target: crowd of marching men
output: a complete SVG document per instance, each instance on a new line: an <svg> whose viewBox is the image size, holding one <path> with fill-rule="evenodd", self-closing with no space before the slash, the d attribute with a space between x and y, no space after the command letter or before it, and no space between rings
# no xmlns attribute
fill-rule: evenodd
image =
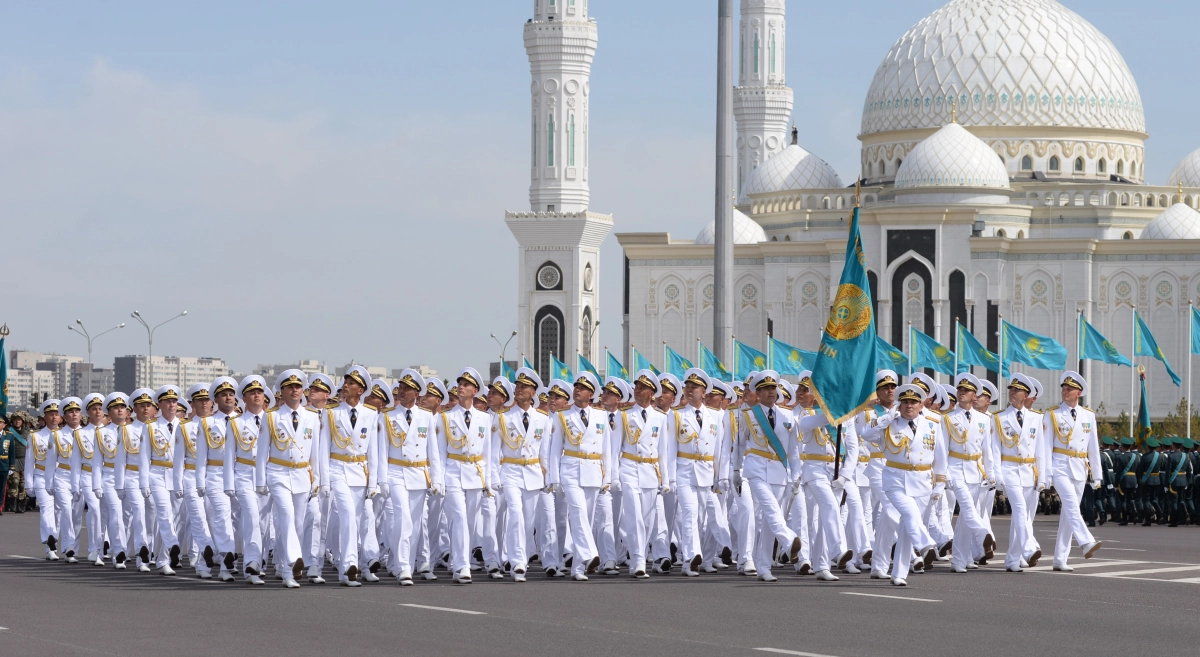
<svg viewBox="0 0 1200 657"><path fill-rule="evenodd" d="M338 385L328 376L288 369L271 386L261 377L223 378L182 391L175 386L47 401L39 407L45 426L31 435L26 458L27 486L40 505L40 539L47 559L174 575L186 562L198 577L262 585L271 574L289 588L322 583L327 559L345 587L392 577L402 586L437 578L442 568L455 583L471 583L473 575L524 582L535 562L547 578L627 574L637 580L679 569L686 578L731 569L769 583L784 569L826 581L864 572L898 586L942 560L959 574L989 563L996 546L990 515L997 491L1003 491L1012 511L1004 568L1012 573L1037 564L1043 553L1030 525L1040 491L1053 487L1063 502L1052 567L1065 571L1073 539L1087 558L1100 547L1080 514L1080 496L1101 469L1096 417L1080 403L1088 384L1074 371L1059 379L1060 405L1042 414L1031 409L1042 385L1022 373L1010 378L1008 407L991 413L996 387L965 372L947 387L919 372L902 381L891 369L877 372L875 393L853 420L835 428L816 406L808 372L794 385L770 370L755 372L743 382L725 383L693 368L682 377L639 370L632 383L583 372L572 381L544 381L529 367L487 383L474 368L462 369L450 388L411 369L390 383L354 366Z"/></svg>

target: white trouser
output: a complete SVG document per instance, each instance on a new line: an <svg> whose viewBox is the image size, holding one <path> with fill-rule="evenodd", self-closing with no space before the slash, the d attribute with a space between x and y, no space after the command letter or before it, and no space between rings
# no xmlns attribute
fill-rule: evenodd
<svg viewBox="0 0 1200 657"><path fill-rule="evenodd" d="M614 501L610 488L609 492L601 493L597 496L593 527L593 537L602 563L617 560L614 515Z"/></svg>
<svg viewBox="0 0 1200 657"><path fill-rule="evenodd" d="M826 478L816 478L803 484L806 506L809 517L813 517L816 510L816 532L812 536L812 545L810 552L814 571L831 570L831 560L844 549L845 540L843 535L839 503L832 490L830 481Z"/></svg>
<svg viewBox="0 0 1200 657"><path fill-rule="evenodd" d="M28 492L34 496L37 503L39 512L40 532L41 542L46 543L49 537L53 536L58 539L58 525L55 510L55 502L54 495L43 488L37 488Z"/></svg>
<svg viewBox="0 0 1200 657"><path fill-rule="evenodd" d="M360 570L364 570L372 563L378 560L380 556L377 523L377 504L382 501L378 495L373 498L366 498L363 505L359 521L358 544L358 562Z"/></svg>
<svg viewBox="0 0 1200 657"><path fill-rule="evenodd" d="M926 529L936 544L941 545L953 539L953 526L951 517L956 499L953 488L948 486L944 494L936 501L931 500L925 509L924 518Z"/></svg>
<svg viewBox="0 0 1200 657"><path fill-rule="evenodd" d="M443 556L449 553L449 541L445 516L446 493L439 495L430 495L428 499L428 506L421 543L422 563L429 561L432 567L433 563L441 560Z"/></svg>
<svg viewBox="0 0 1200 657"><path fill-rule="evenodd" d="M161 472L155 472L161 468L151 467L150 482L151 499L156 529L156 537L162 547L156 552L157 567L169 565L170 560L169 549L179 545L179 540L175 530L172 499L174 494L167 487L166 476Z"/></svg>
<svg viewBox="0 0 1200 657"><path fill-rule="evenodd" d="M559 486L555 493L554 503L552 507L554 513L556 542L558 554L560 558L556 558L555 563L561 563L561 558L573 553L572 538L568 524L569 505L565 497L565 491L563 486Z"/></svg>
<svg viewBox="0 0 1200 657"><path fill-rule="evenodd" d="M388 545L391 552L388 571L396 577L405 572L412 574L414 562L418 557L419 534L424 513L428 489L406 489L404 474L389 475L390 491L391 517L389 523Z"/></svg>
<svg viewBox="0 0 1200 657"><path fill-rule="evenodd" d="M875 534L873 543L872 570L877 572L886 573L890 566L890 556L892 548L896 542L899 528L900 516L883 491L882 473L870 475L870 484L873 497L879 505L879 512L874 524L874 530Z"/></svg>
<svg viewBox="0 0 1200 657"><path fill-rule="evenodd" d="M653 526L656 510L657 488L624 487L621 492L621 525L630 557L629 566L631 573L645 568L647 546L649 542L649 527Z"/></svg>
<svg viewBox="0 0 1200 657"><path fill-rule="evenodd" d="M583 574L589 561L598 554L592 529L600 487L582 487L572 483L565 483L563 488L569 534L573 545L573 551L572 574Z"/></svg>
<svg viewBox="0 0 1200 657"><path fill-rule="evenodd" d="M261 505L259 496L255 489L252 472L235 472L235 488L238 518L235 534L240 542L244 565L257 564L260 575L263 571L262 535L260 521Z"/></svg>
<svg viewBox="0 0 1200 657"><path fill-rule="evenodd" d="M103 529L101 521L101 505L93 490L86 485L82 487L82 494L75 499L72 509L72 526L78 545L78 536L81 528L86 524L88 544L88 553L95 553L100 556L103 552ZM83 473L83 477L87 478L88 473Z"/></svg>
<svg viewBox="0 0 1200 657"><path fill-rule="evenodd" d="M333 478L330 482L330 493L332 497L330 522L334 524L329 528L327 536L333 544L333 551L337 561L339 576L345 575L350 566L359 564L359 550L360 534L365 533L365 528L361 527L363 520L366 503L366 486L350 486L341 478Z"/></svg>
<svg viewBox="0 0 1200 657"><path fill-rule="evenodd" d="M116 555L124 552L128 556L129 548L127 544L127 535L123 519L122 503L119 497L118 492L111 484L106 483L102 485L102 498L101 503L106 511L104 516L111 552L115 559Z"/></svg>
<svg viewBox="0 0 1200 657"><path fill-rule="evenodd" d="M205 489L206 511L211 528L211 535L214 542L216 551L221 554L236 552L235 535L232 520L232 501L223 491L223 484L220 473L214 473L207 477L207 485Z"/></svg>
<svg viewBox="0 0 1200 657"><path fill-rule="evenodd" d="M541 495L540 489L529 490L508 484L502 490L507 509L504 536L504 545L507 558L514 570L518 568L527 569L528 562L527 543L530 528L536 524L536 516Z"/></svg>
<svg viewBox="0 0 1200 657"><path fill-rule="evenodd" d="M763 480L755 478L743 481L743 486L749 485L752 493L755 510L755 521L758 531L754 554L754 561L759 575L769 574L773 561L773 542L778 541L783 550L787 550L797 535L787 524L779 504L779 497L785 494L786 485L772 485Z"/></svg>
<svg viewBox="0 0 1200 657"><path fill-rule="evenodd" d="M798 572L802 563L807 562L811 564L812 526L805 494L803 487L793 496L790 484L783 486L783 492L779 499L781 509L787 509L786 523L801 538L802 546L797 562L792 565ZM785 546L780 546L781 551Z"/></svg>
<svg viewBox="0 0 1200 657"><path fill-rule="evenodd" d="M1061 507L1054 558L1054 564L1066 565L1073 537L1078 545L1083 546L1094 541L1080 510L1080 500L1086 481L1077 481L1068 476L1056 474L1053 477L1053 484L1061 500Z"/></svg>
<svg viewBox="0 0 1200 657"><path fill-rule="evenodd" d="M1036 486L1023 486L1006 482L1004 486L1004 491L1011 507L1010 526L1008 546L1005 556L1005 568L1019 567L1021 559L1028 559L1032 554L1034 550L1028 549L1030 534L1029 518L1031 509L1036 509L1038 492Z"/></svg>
<svg viewBox="0 0 1200 657"><path fill-rule="evenodd" d="M199 495L195 487L189 487L185 485L184 492L182 515L184 516L182 525L186 528L189 537L188 542L190 550L192 545L196 546L197 552L193 555L198 559L196 567L200 567L200 560L206 547L210 547L215 553L218 549L214 544L209 528L207 514L205 507L205 499Z"/></svg>
<svg viewBox="0 0 1200 657"><path fill-rule="evenodd" d="M559 566L561 559L556 520L556 495L552 493L541 492L538 496L535 523L540 559L543 569Z"/></svg>
<svg viewBox="0 0 1200 657"><path fill-rule="evenodd" d="M847 547L853 551L854 564L862 565L862 559L865 553L870 547L870 520L862 496L864 488L868 497L870 493L869 487L860 487L852 482L846 484L844 491L845 497L845 520L843 529Z"/></svg>
<svg viewBox="0 0 1200 657"><path fill-rule="evenodd" d="M723 549L731 546L732 542L730 535L728 515L722 498L724 494L719 495L710 488L702 488L699 496L700 506L701 553L705 563L712 563L719 560L719 556Z"/></svg>
<svg viewBox="0 0 1200 657"><path fill-rule="evenodd" d="M611 503L612 519L611 523L614 542L615 559L619 563L628 556L629 550L623 528L622 520L623 504L623 490L614 490L610 488L609 494L612 499ZM603 556L603 548L600 547L601 553Z"/></svg>
<svg viewBox="0 0 1200 657"><path fill-rule="evenodd" d="M449 544L451 559L451 572L456 573L470 566L471 538L471 528L480 514L483 495L483 489L461 489L455 484L449 484L447 488L443 505L449 536Z"/></svg>
<svg viewBox="0 0 1200 657"><path fill-rule="evenodd" d="M885 493L892 505L900 515L901 523L895 546L895 557L892 564L892 578L906 579L910 568L914 549L925 549L934 544L923 522L923 517L930 502L930 496L911 497L905 492L902 479L897 485L889 486L885 485Z"/></svg>
<svg viewBox="0 0 1200 657"><path fill-rule="evenodd" d="M328 496L314 496L310 494L310 498L306 504L307 508L307 521L304 526L301 541L306 565L311 569L315 566L318 570L323 566L325 553L325 522L328 515L330 500Z"/></svg>
<svg viewBox="0 0 1200 657"><path fill-rule="evenodd" d="M76 551L77 534L73 519L74 495L71 491L69 477L56 474L53 479L54 483L52 492L56 523L59 533L57 537L63 555L70 551ZM67 476L67 471L62 472Z"/></svg>
<svg viewBox="0 0 1200 657"><path fill-rule="evenodd" d="M949 487L953 489L958 502L959 513L953 534L952 565L959 566L964 568L973 561L977 551L981 551L983 538L990 533L990 529L985 523L977 507L983 491L981 483L967 483L952 477L949 482Z"/></svg>
<svg viewBox="0 0 1200 657"><path fill-rule="evenodd" d="M151 542L146 521L146 502L140 489L135 487L124 489L123 511L126 530L128 552L131 557L139 552L143 546L149 548Z"/></svg>
<svg viewBox="0 0 1200 657"><path fill-rule="evenodd" d="M494 491L488 491L481 497L479 521L473 524L476 528L473 532L473 546L478 546L482 548L484 564L500 564L500 551L497 533L500 499Z"/></svg>
<svg viewBox="0 0 1200 657"><path fill-rule="evenodd" d="M300 537L309 521L307 511L310 491L294 492L284 483L269 483L269 489L274 512L275 546L274 560L277 569L284 571L284 577L289 576L288 570L298 559L303 560L305 553L301 544Z"/></svg>
<svg viewBox="0 0 1200 657"><path fill-rule="evenodd" d="M755 516L753 497L750 486L744 482L740 492L733 490L733 500L730 506L731 529L736 538L734 542L735 559L739 569L746 569L747 565L753 566L753 550L756 533Z"/></svg>

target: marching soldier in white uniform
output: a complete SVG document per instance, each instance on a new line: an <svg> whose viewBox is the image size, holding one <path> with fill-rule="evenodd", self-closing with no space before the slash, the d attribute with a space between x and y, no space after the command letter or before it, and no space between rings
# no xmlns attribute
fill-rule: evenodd
<svg viewBox="0 0 1200 657"><path fill-rule="evenodd" d="M947 436L948 472L949 487L953 490L959 509L958 520L954 528L951 567L953 572L964 573L973 561L980 542L984 559L992 559L995 543L990 526L984 520L980 511L987 483L996 481L998 465L991 433L992 427L987 414L974 410L975 395L981 387L978 379L970 373L961 373L955 380L958 405L942 417Z"/></svg>
<svg viewBox="0 0 1200 657"><path fill-rule="evenodd" d="M900 378L892 369L878 370L876 377L876 406L862 412L856 419L856 430L864 447L868 450L869 460L865 468L874 507L872 526L874 534L870 557L861 554L860 559L863 564L871 566L871 579L888 579L891 547L895 542L899 525L899 514L888 500L883 491L883 469L886 465L882 445L883 429L891 424L899 415L894 398Z"/></svg>
<svg viewBox="0 0 1200 657"><path fill-rule="evenodd" d="M686 407L666 413L666 433L671 439L664 445L668 485L676 491L679 519L679 549L682 555L684 576L696 578L701 563L705 562L701 544L701 529L702 515L711 521L718 536L717 543L729 546L728 527L720 504L714 492L720 467L718 456L723 458L728 449L728 439L722 414L704 405L704 397L714 389L710 378L703 370L692 368L685 372L683 384ZM718 555L708 555L710 561Z"/></svg>
<svg viewBox="0 0 1200 657"><path fill-rule="evenodd" d="M114 568L126 569L127 552L133 551L128 542L128 534L125 521L122 500L123 490L116 488L116 457L123 441L124 426L129 422L128 398L124 393L114 392L104 398L104 405L110 422L99 430L95 455L92 463L93 473L99 473L99 480L93 479L93 485L100 490L97 494L106 510L105 519L110 548L114 555Z"/></svg>
<svg viewBox="0 0 1200 657"><path fill-rule="evenodd" d="M633 578L644 579L649 577L646 570L647 546L651 539L649 530L654 527L657 499L665 484L663 473L667 472L664 425L667 417L652 406L653 399L662 392L657 376L649 370L640 370L636 375L633 386L635 407L621 412L617 430L614 434L614 451L620 456L617 460L618 475L613 484L619 486L621 499L620 523L629 553L629 570Z"/></svg>
<svg viewBox="0 0 1200 657"><path fill-rule="evenodd" d="M268 441L258 446L255 469L256 490L261 497L265 490L271 499L274 513L275 549L274 559L277 568L282 570L286 588L299 588L298 580L305 571L304 551L300 539L308 522L308 501L316 491L316 478L313 473L313 465L322 463L313 450L320 432L320 422L318 412L303 406L304 391L308 386L307 376L300 369L289 369L279 374L276 385L280 389L281 403L274 411L267 411L265 433Z"/></svg>
<svg viewBox="0 0 1200 657"><path fill-rule="evenodd" d="M590 406L600 395L600 382L594 375L586 371L580 373L573 385L574 404L569 409L556 412L550 417L551 431L547 471L548 489L561 489L573 551L572 571L575 581L587 581L587 575L596 572L600 564L592 529L597 496L610 485L610 480L613 475L611 445L605 413Z"/></svg>
<svg viewBox="0 0 1200 657"><path fill-rule="evenodd" d="M264 424L265 408L273 404L261 375L249 375L238 384L237 399L245 405L245 413L227 417L227 428L225 436L223 473L225 493L237 503L238 522L235 528L235 536L239 537L242 550L244 579L250 585L262 585L263 561L262 529L263 513L267 500L259 501L260 494L255 485L255 474L257 454L260 448L258 437L266 431Z"/></svg>
<svg viewBox="0 0 1200 657"><path fill-rule="evenodd" d="M490 484L494 483L495 474L491 472L491 428L488 414L474 408L474 397L480 389L482 379L475 369L467 367L456 378L459 403L439 415L435 424L438 457L443 467L439 474L445 480L433 480L434 488L445 491L444 507L450 544L450 568L455 583L468 584L472 582L470 571L471 529L480 517L482 497L491 494ZM433 534L434 529L432 521L429 531Z"/></svg>
<svg viewBox="0 0 1200 657"><path fill-rule="evenodd" d="M600 572L606 575L614 575L619 574L617 563L620 545L619 514L620 494L619 472L614 471L610 478L610 486L598 495L595 516L593 523L593 531L599 555L601 559ZM615 463L616 456L619 452L619 439L618 416L626 399L630 394L626 382L616 377L605 378L602 388L600 407L604 413L608 427L611 444L609 450L614 460L614 467L619 469L619 465Z"/></svg>
<svg viewBox="0 0 1200 657"><path fill-rule="evenodd" d="M237 395L237 382L229 376L221 376L210 384L208 391L217 408L211 417L197 417L197 447L196 466L197 494L207 502L213 540L217 551L222 555L219 580L232 583L236 559L236 535L234 530L232 505L234 496L232 489L227 489L225 481L226 444L232 417L238 414Z"/></svg>
<svg viewBox="0 0 1200 657"><path fill-rule="evenodd" d="M799 471L799 458L797 432L789 411L775 408L778 395L779 375L773 370L765 370L757 373L750 383L758 395L759 404L743 413L738 439L738 447L733 451L737 466L735 470L735 486L749 485L753 496L758 533L754 556L758 579L767 582L778 581L770 571L774 561L772 553L774 541L787 548L788 563L795 563L801 551L801 539L787 524L780 502L784 495L799 490L799 477L792 473ZM787 460L786 466L773 446L770 436L775 436Z"/></svg>
<svg viewBox="0 0 1200 657"><path fill-rule="evenodd" d="M936 545L926 529L923 517L927 506L944 494L946 483L946 446L936 424L922 412L926 393L916 385L906 384L898 388L899 416L883 430L882 442L885 455L883 478L884 493L901 516L901 527L895 547L895 557L892 564L892 584L905 587L914 547L921 556L927 568L936 557Z"/></svg>
<svg viewBox="0 0 1200 657"><path fill-rule="evenodd" d="M67 564L79 563L76 554L79 527L74 524L74 511L78 479L71 464L79 458L75 443L75 433L80 425L82 413L82 401L76 397L68 397L59 401L59 416L61 423L51 434L51 454L46 463L46 487L53 495L56 520L59 531L59 539Z"/></svg>
<svg viewBox="0 0 1200 657"><path fill-rule="evenodd" d="M206 428L211 419L213 404L207 384L201 383L190 387L186 395L193 413L193 419L180 418L174 459L178 468L182 464L183 521L190 532L192 542L199 547L204 562L203 566L196 564L196 576L202 579L212 579L211 571L216 565L216 549L209 527L205 498L201 493L205 484L197 477L200 446L207 441L202 422Z"/></svg>
<svg viewBox="0 0 1200 657"><path fill-rule="evenodd" d="M58 460L58 449L55 438L62 420L59 411L60 399L48 399L41 404L39 412L45 424L43 428L31 433L27 452L25 470L27 479L26 488L35 498L39 509L41 542L47 546L46 553L47 560L55 561L59 560L58 549L60 534L54 487Z"/></svg>
<svg viewBox="0 0 1200 657"><path fill-rule="evenodd" d="M115 459L115 484L121 495L126 521L130 550L136 549L138 560L137 569L141 572L150 572L150 532L147 524L146 501L150 496L148 471L150 449L147 438L147 424L155 422L154 392L147 388L139 388L130 397L135 419L119 428L121 438Z"/></svg>
<svg viewBox="0 0 1200 657"><path fill-rule="evenodd" d="M83 398L83 406L89 422L75 432L75 450L71 463L72 467L73 487L78 493L73 511L73 526L77 531L86 524L89 544L88 559L93 565L104 566L104 517L107 512L100 500L102 490L100 466L96 465L97 445L100 439L100 432L104 419L104 396L98 393L90 393Z"/></svg>
<svg viewBox="0 0 1200 657"><path fill-rule="evenodd" d="M731 537L735 543L735 557L739 574L752 576L757 575L753 560L754 543L757 535L752 493L749 485L739 481L737 485L731 484L731 494L732 500L729 506ZM735 469L737 458L738 441L745 414L758 403L757 393L753 388L739 383L740 387L739 404L731 405L729 410L731 435L734 444L730 446L730 481L738 479ZM747 378L747 382L753 379L758 371L752 371Z"/></svg>
<svg viewBox="0 0 1200 657"><path fill-rule="evenodd" d="M151 513L154 519L157 564L163 575L174 575L174 568L179 567L180 542L176 533L173 502L176 492L182 495L182 463L177 471L175 462L176 446L176 433L180 422L176 417L178 399L180 394L177 387L169 385L159 388L155 393L155 405L159 410L161 417L146 426L146 436L149 446L147 478L151 495L149 499Z"/></svg>
<svg viewBox="0 0 1200 657"><path fill-rule="evenodd" d="M362 586L358 579L361 542L362 555L370 562L378 557L378 545L363 539L367 536L375 537L374 528L361 525L367 499L378 494L378 483L382 469L379 464L377 435L378 414L362 402L370 381L369 373L362 366L354 366L346 373L340 393L341 403L335 408L327 408L323 416L318 454L327 459L318 466L321 495L332 495L331 513L336 519L337 560L340 583L345 586Z"/></svg>
<svg viewBox="0 0 1200 657"><path fill-rule="evenodd" d="M544 464L548 461L549 439L549 417L533 408L534 395L542 385L540 378L532 369L524 367L517 370L513 391L514 404L505 412L497 414L492 428L494 469L498 472L507 509L505 527L503 534L505 551L511 564L514 581L525 582L528 568L528 546L532 530L537 527L538 538L542 539L543 527L538 512L542 491L545 487Z"/></svg>
<svg viewBox="0 0 1200 657"><path fill-rule="evenodd" d="M1094 412L1078 403L1080 398L1087 395L1088 387L1082 376L1073 371L1066 371L1060 379L1062 404L1043 416L1043 431L1046 441L1052 446L1051 467L1053 484L1062 501L1053 567L1055 571L1073 571L1067 562L1072 536L1080 546L1085 559L1091 558L1102 544L1092 536L1080 512L1080 498L1091 473L1095 473L1092 484L1097 490L1101 486L1098 429Z"/></svg>
<svg viewBox="0 0 1200 657"><path fill-rule="evenodd" d="M381 416L380 445L379 453L386 456L391 518L384 525L390 529L386 538L391 554L389 571L403 587L413 585L413 566L418 556L426 505L433 481L431 470L442 467L432 437L434 433L434 416L428 411L416 405L417 396L426 390L426 381L415 369L404 369L395 388L396 409Z"/></svg>
<svg viewBox="0 0 1200 657"><path fill-rule="evenodd" d="M838 581L838 577L831 572L832 567L844 569L853 557L853 552L847 549L840 512L840 500L845 489L852 484L853 469L857 464L858 441L852 425L844 425L840 452L823 412L812 408L815 398L812 389L811 372L806 370L799 375L796 416L801 467L801 480L804 490L808 518L816 518L817 528L810 551L817 579L821 581ZM843 461L838 468L838 460Z"/></svg>
<svg viewBox="0 0 1200 657"><path fill-rule="evenodd" d="M1040 548L1028 549L1030 541L1030 515L1036 511L1039 492L1045 488L1046 479L1050 473L1047 445L1041 433L1042 426L1039 418L1024 409L1024 401L1034 388L1026 374L1014 373L1008 387L1010 406L993 417L994 429L994 450L1000 455L999 480L1012 509L1008 545L1005 557L1005 569L1010 572L1022 572L1025 565L1035 566L1042 555Z"/></svg>

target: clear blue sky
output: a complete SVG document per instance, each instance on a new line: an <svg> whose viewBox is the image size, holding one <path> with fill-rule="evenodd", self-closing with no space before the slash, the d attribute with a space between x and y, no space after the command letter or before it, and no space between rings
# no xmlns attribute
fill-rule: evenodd
<svg viewBox="0 0 1200 657"><path fill-rule="evenodd" d="M155 336L158 354L224 356L235 369L306 358L397 366L426 362L445 374L467 363L482 368L497 350L488 335L515 328L515 244L503 222L504 209L528 209L527 67L521 30L533 7L528 1L466 0L460 2L112 2L6 3L0 6L0 190L5 279L3 320L14 330L8 347L84 354L84 341L64 328L78 316L96 330L124 321L135 307L151 319L191 311ZM616 232L665 230L689 239L711 219L716 1L591 0L589 8L601 28L592 81L592 208L615 214ZM860 106L876 67L893 42L941 1L789 2L788 84L794 88L801 142L852 181L857 171ZM1200 145L1193 27L1200 19L1196 3L1068 2L1116 43L1139 82L1151 138L1147 145L1148 180L1161 184L1179 159ZM616 349L620 342L620 249L611 238L603 251L601 340ZM145 332L131 326L97 341L96 361L145 350Z"/></svg>

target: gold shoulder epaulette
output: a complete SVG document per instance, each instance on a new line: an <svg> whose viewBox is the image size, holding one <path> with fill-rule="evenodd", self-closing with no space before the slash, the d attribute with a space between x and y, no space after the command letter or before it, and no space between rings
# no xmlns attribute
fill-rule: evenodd
<svg viewBox="0 0 1200 657"><path fill-rule="evenodd" d="M549 412L540 408L537 408L536 411L548 417Z"/></svg>
<svg viewBox="0 0 1200 657"><path fill-rule="evenodd" d="M280 407L281 406L277 405L267 409L267 412L273 412L277 411Z"/></svg>
<svg viewBox="0 0 1200 657"><path fill-rule="evenodd" d="M319 413L319 410L316 409L306 405L305 409L313 413Z"/></svg>
<svg viewBox="0 0 1200 657"><path fill-rule="evenodd" d="M340 402L327 402L326 407L326 409L336 409L340 404Z"/></svg>

